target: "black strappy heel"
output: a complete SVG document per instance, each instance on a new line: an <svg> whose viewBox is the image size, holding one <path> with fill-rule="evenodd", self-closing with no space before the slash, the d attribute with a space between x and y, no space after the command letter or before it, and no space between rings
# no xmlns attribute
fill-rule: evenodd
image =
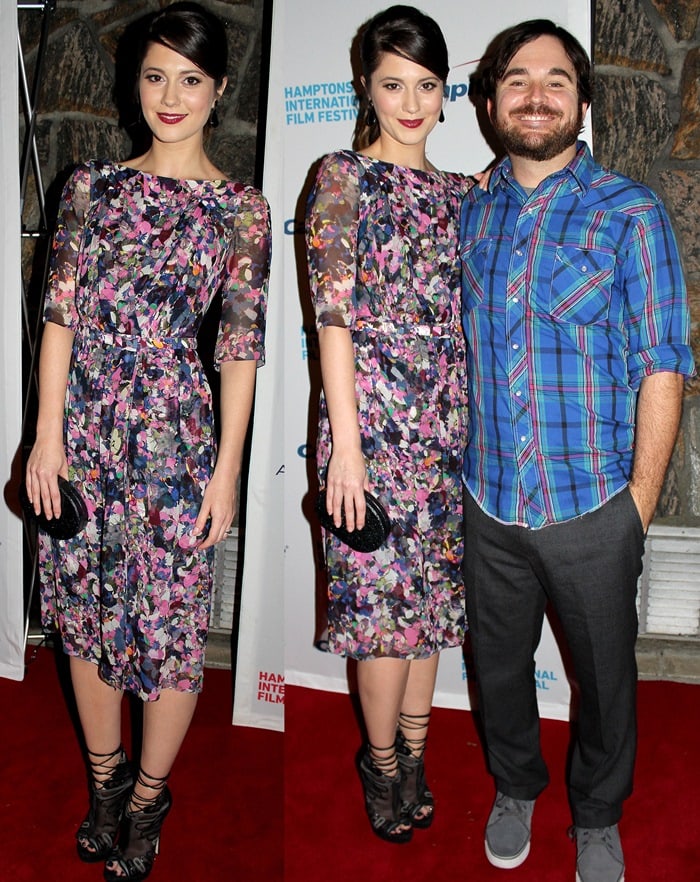
<svg viewBox="0 0 700 882"><path fill-rule="evenodd" d="M121 819L133 785L133 775L131 766L121 745L114 751L107 754L98 754L87 750L90 769L90 808L87 816L76 833L78 857L84 862L93 863L105 860L113 850ZM118 757L116 764L110 762Z"/></svg>
<svg viewBox="0 0 700 882"><path fill-rule="evenodd" d="M401 772L393 745L388 748L377 748L369 743L359 756L358 767L364 790L366 810L374 833L385 841L397 843L405 843L411 840L412 830L409 820L404 816L401 806ZM387 757L377 756L380 751L391 751L391 755Z"/></svg>
<svg viewBox="0 0 700 882"><path fill-rule="evenodd" d="M407 816L414 827L424 829L432 825L434 810L434 797L426 783L423 756L427 739L427 728L431 713L423 715L409 715L401 712L399 716L399 727L396 738L396 748L398 760L402 775L401 788L402 811ZM425 737L419 738L410 738L405 735L405 731L416 731L421 729L426 731Z"/></svg>
<svg viewBox="0 0 700 882"><path fill-rule="evenodd" d="M152 870L156 854L158 853L161 827L172 805L172 796L166 784L168 776L156 778L139 769L137 784L158 792L154 798L148 799L132 793L130 804L124 812L118 842L108 859L107 864L111 863L116 866L105 866L104 877L107 882L141 882L146 879Z"/></svg>

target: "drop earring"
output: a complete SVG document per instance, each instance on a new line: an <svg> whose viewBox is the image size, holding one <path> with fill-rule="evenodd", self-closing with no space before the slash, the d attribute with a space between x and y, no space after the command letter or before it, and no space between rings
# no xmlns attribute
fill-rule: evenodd
<svg viewBox="0 0 700 882"><path fill-rule="evenodd" d="M219 123L219 119L217 109L217 103L219 102L215 102L211 110L209 118L207 123L209 127L214 128L218 127Z"/></svg>
<svg viewBox="0 0 700 882"><path fill-rule="evenodd" d="M445 117L444 112L445 111L441 110L439 118L439 122L442 123L445 121Z"/></svg>
<svg viewBox="0 0 700 882"><path fill-rule="evenodd" d="M374 127L378 122L375 109L373 104L371 100L368 103L368 108L366 114L366 122L368 127Z"/></svg>

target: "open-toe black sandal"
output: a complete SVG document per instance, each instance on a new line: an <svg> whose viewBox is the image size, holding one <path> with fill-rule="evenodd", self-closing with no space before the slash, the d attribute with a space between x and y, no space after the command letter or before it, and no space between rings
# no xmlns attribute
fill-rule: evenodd
<svg viewBox="0 0 700 882"><path fill-rule="evenodd" d="M83 862L94 863L105 860L112 851L123 814L133 786L133 775L131 766L121 745L110 754L96 754L88 751L88 759L91 773L90 780L90 806L88 814L76 834L78 855ZM118 757L116 766L112 761Z"/></svg>
<svg viewBox="0 0 700 882"><path fill-rule="evenodd" d="M402 812L401 787L401 772L395 755L389 760L396 770L394 774L387 774L377 764L376 751L381 750L368 745L360 754L358 767L364 790L366 810L374 833L385 841L397 843L405 843L411 840L412 834L410 822Z"/></svg>
<svg viewBox="0 0 700 882"><path fill-rule="evenodd" d="M145 799L135 794L131 796L131 807L125 810L117 844L108 859L104 871L104 877L107 882L143 882L151 872L155 858L158 853L161 828L172 805L172 797L166 782L167 778L154 778L140 770L138 780L143 786L158 792L154 799Z"/></svg>

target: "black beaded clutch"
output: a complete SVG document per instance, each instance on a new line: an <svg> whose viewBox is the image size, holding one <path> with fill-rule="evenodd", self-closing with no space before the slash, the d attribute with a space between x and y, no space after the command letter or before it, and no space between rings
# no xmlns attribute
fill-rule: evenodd
<svg viewBox="0 0 700 882"><path fill-rule="evenodd" d="M20 486L20 502L27 518L35 522L38 528L57 539L68 539L73 537L83 530L87 522L87 509L84 499L74 485L58 475L58 482L61 499L61 515L48 519L42 511L38 516L28 498L25 483Z"/></svg>
<svg viewBox="0 0 700 882"><path fill-rule="evenodd" d="M383 545L387 538L391 529L391 522L386 511L378 500L371 494L365 491L366 510L365 524L362 529L346 530L344 512L340 527L336 526L331 515L328 514L326 507L326 490L321 490L316 501L316 512L323 527L334 534L343 542L355 550L362 552L374 552Z"/></svg>

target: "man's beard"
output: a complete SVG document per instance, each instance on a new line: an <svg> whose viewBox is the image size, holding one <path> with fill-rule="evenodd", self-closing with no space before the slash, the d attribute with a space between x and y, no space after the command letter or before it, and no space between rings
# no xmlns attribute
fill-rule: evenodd
<svg viewBox="0 0 700 882"><path fill-rule="evenodd" d="M576 143L583 124L583 109L580 104L577 119L553 131L545 132L532 131L524 132L495 118L492 119L492 125L508 154L536 161L547 161L556 157ZM561 117L561 113L546 107L536 107L529 105L518 110L518 114L549 114L555 117Z"/></svg>

